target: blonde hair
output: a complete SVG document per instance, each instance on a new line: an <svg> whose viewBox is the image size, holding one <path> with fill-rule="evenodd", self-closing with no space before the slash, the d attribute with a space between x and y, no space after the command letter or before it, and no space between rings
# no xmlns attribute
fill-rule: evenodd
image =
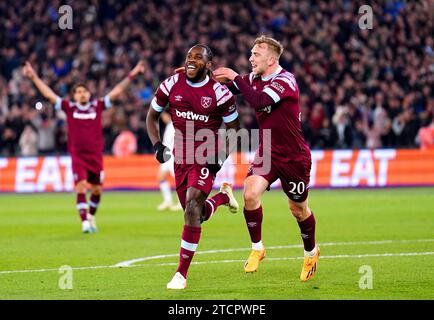
<svg viewBox="0 0 434 320"><path fill-rule="evenodd" d="M264 35L262 35L254 40L254 45L260 44L264 44L263 43L267 44L270 49L275 53L276 53L279 59L283 52L283 47L280 42L274 39L275 38L268 37Z"/></svg>

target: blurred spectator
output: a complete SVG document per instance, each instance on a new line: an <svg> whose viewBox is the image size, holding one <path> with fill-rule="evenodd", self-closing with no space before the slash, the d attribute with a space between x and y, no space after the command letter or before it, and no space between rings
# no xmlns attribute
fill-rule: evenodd
<svg viewBox="0 0 434 320"><path fill-rule="evenodd" d="M140 117L136 114L135 114L130 117L129 122L129 130L134 134L137 141L137 152L141 154L144 153L153 153L153 147L151 142L147 134L146 130L146 126L142 123L140 121Z"/></svg>
<svg viewBox="0 0 434 320"><path fill-rule="evenodd" d="M333 117L333 124L331 132L331 141L334 141L334 147L341 149L351 148L352 144L352 133L349 120L347 108L343 106L339 106L336 111L335 115Z"/></svg>
<svg viewBox="0 0 434 320"><path fill-rule="evenodd" d="M23 156L36 156L38 153L38 135L35 129L32 125L28 124L29 125L26 125L20 137L19 143L20 149L20 155Z"/></svg>
<svg viewBox="0 0 434 320"><path fill-rule="evenodd" d="M42 155L52 154L55 150L56 144L55 136L56 128L56 123L54 119L50 119L46 113L41 113L40 116L36 117L32 123L37 130L38 136L38 153Z"/></svg>
<svg viewBox="0 0 434 320"><path fill-rule="evenodd" d="M183 65L185 51L195 43L201 42L210 46L214 52L216 66L227 65L242 73L250 72L249 54L253 41L260 33L272 36L281 41L285 49L280 64L295 75L299 86L302 117L302 129L312 148L417 147L415 139L420 128L428 125L433 114L434 60L434 12L431 1L372 1L356 0L308 1L264 0L215 2L194 0L188 1L169 0L129 1L70 1L74 12L74 26L72 30L61 30L57 26L59 0L27 1L0 1L0 15L3 19L0 29L0 115L1 152L6 155L15 155L18 149L18 141L27 120L16 118L17 110L35 103L39 97L37 91L20 75L19 67L25 59L40 67L38 73L60 96L66 96L72 84L79 81L87 83L96 97L101 97L140 59L146 60L146 72L142 78L136 80L131 90L102 118L106 154L111 152L115 137L128 125L138 140L138 152L152 152L145 130L136 126L142 126L153 93L158 83L171 74L174 68ZM374 15L374 30L358 29L359 6L371 4ZM241 122L249 130L257 128L254 112L240 98L238 105ZM54 132L57 152L65 152L65 123L58 121ZM345 106L347 114L341 114L337 106ZM366 108L367 120L362 117L362 107Z"/></svg>
<svg viewBox="0 0 434 320"><path fill-rule="evenodd" d="M117 157L126 157L126 156L134 154L137 150L137 140L135 136L131 131L127 130L123 130L116 138L113 145L112 153Z"/></svg>
<svg viewBox="0 0 434 320"><path fill-rule="evenodd" d="M433 117L431 122L428 126L420 128L419 132L418 133L418 139L420 146L422 150L430 149L434 149L434 117Z"/></svg>

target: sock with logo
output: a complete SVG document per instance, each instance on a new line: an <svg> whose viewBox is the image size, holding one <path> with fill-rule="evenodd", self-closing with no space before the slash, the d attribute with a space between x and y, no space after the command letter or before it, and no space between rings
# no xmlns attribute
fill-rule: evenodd
<svg viewBox="0 0 434 320"><path fill-rule="evenodd" d="M88 205L86 199L86 195L83 193L77 193L76 202L76 207L79 213L81 220L83 221L87 220L87 215Z"/></svg>
<svg viewBox="0 0 434 320"><path fill-rule="evenodd" d="M313 250L315 247L315 231L316 221L313 212L312 212L310 216L306 219L300 222L298 222L299 228L300 226L301 235L304 245L304 250L309 252Z"/></svg>
<svg viewBox="0 0 434 320"><path fill-rule="evenodd" d="M262 233L261 235L262 227L263 214L262 205L258 208L253 210L248 210L244 208L244 215L246 223L250 236L252 243L252 247L256 250L260 250L262 246Z"/></svg>
<svg viewBox="0 0 434 320"><path fill-rule="evenodd" d="M203 211L203 221L206 221L210 219L219 206L229 203L229 199L228 195L220 192L218 193L212 197L206 200L205 203Z"/></svg>
<svg viewBox="0 0 434 320"><path fill-rule="evenodd" d="M101 194L91 194L89 205L89 212L91 215L95 215L97 210L98 209L101 197Z"/></svg>
<svg viewBox="0 0 434 320"><path fill-rule="evenodd" d="M177 271L181 273L187 279L187 273L197 247L200 238L201 232L201 227L195 227L184 225L182 236L179 263Z"/></svg>

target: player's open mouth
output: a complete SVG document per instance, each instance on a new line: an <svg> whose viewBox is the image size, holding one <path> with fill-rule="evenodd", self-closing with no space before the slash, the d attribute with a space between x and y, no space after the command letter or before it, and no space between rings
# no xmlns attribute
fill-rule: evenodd
<svg viewBox="0 0 434 320"><path fill-rule="evenodd" d="M195 66L191 65L187 65L187 69L190 70L194 70L197 68Z"/></svg>

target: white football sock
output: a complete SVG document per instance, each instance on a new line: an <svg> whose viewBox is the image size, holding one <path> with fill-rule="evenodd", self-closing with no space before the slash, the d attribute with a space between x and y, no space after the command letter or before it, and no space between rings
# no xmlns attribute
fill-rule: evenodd
<svg viewBox="0 0 434 320"><path fill-rule="evenodd" d="M162 180L164 181L160 181L160 189L162 193L164 201L164 202L172 204L172 198L170 185L168 181L166 180Z"/></svg>
<svg viewBox="0 0 434 320"><path fill-rule="evenodd" d="M255 250L264 250L264 246L263 245L262 240L256 243L252 243L252 249Z"/></svg>

